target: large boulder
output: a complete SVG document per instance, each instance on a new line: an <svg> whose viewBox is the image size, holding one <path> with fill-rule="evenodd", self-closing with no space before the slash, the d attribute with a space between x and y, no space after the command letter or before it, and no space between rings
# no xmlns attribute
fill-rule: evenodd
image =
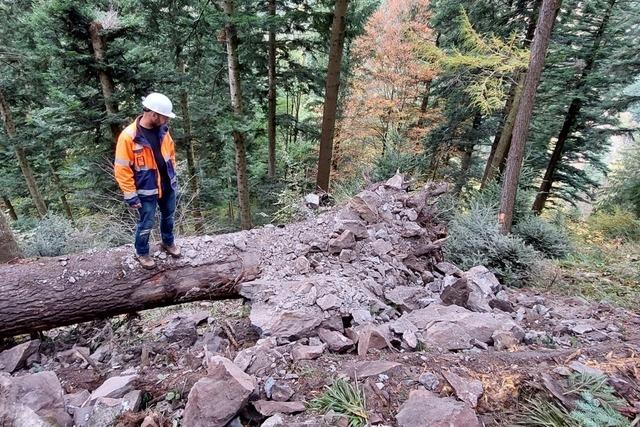
<svg viewBox="0 0 640 427"><path fill-rule="evenodd" d="M40 357L38 352L40 345L40 340L33 340L22 343L0 353L0 372L4 372L11 373L26 366L27 361L35 357Z"/></svg>
<svg viewBox="0 0 640 427"><path fill-rule="evenodd" d="M20 408L28 408L32 411L47 425L69 427L74 423L64 407L63 390L56 373L49 371L17 377L0 376L0 407L7 411L9 419L21 418ZM35 420L36 417L29 413L24 415L28 415ZM0 420L3 415L0 412ZM34 421L35 426L39 423Z"/></svg>
<svg viewBox="0 0 640 427"><path fill-rule="evenodd" d="M221 356L212 356L207 362L208 375L204 377L194 384L189 394L183 417L183 425L193 427L210 427L223 426L233 419L236 415L245 405L256 387L256 381L254 377L245 373L228 359Z"/></svg>
<svg viewBox="0 0 640 427"><path fill-rule="evenodd" d="M135 374L131 375L121 376L115 376L108 379L99 387L91 393L90 401L93 402L100 398L112 398L116 399L122 397L126 394L134 389L134 381L139 377Z"/></svg>
<svg viewBox="0 0 640 427"><path fill-rule="evenodd" d="M396 419L398 427L413 427L417 426L426 427L448 427L453 426L476 427L480 427L481 425L473 409L466 403L458 401L450 397L441 398L429 391L425 390L414 390L410 392L408 400L404 402L396 416Z"/></svg>
<svg viewBox="0 0 640 427"><path fill-rule="evenodd" d="M415 326L425 345L450 350L458 350L473 348L472 339L488 344L492 343L492 336L496 330L510 330L518 327L509 316L504 314L490 313L477 313L455 305L446 306L433 304L425 308L404 314L397 320L390 323L390 328L398 333L405 329L411 331Z"/></svg>

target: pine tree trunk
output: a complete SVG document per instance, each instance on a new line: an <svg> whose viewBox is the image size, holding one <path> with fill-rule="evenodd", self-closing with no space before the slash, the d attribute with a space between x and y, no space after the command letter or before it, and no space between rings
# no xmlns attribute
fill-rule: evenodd
<svg viewBox="0 0 640 427"><path fill-rule="evenodd" d="M201 208L200 193L200 176L197 169L197 164L193 139L192 128L189 105L188 94L186 90L182 89L180 93L180 110L182 119L184 134L184 143L187 150L187 164L189 179L189 187L193 197L190 208L194 222L196 233L200 234L204 232L204 220ZM183 76L186 74L186 65L178 53L177 63L179 71Z"/></svg>
<svg viewBox="0 0 640 427"><path fill-rule="evenodd" d="M500 209L498 219L503 234L509 233L511 228L516 195L529 128L530 121L534 105L536 92L542 72L553 26L558 8L561 0L543 0L532 45L528 69L523 90L522 99L519 106L514 127L512 140L502 189Z"/></svg>
<svg viewBox="0 0 640 427"><path fill-rule="evenodd" d="M16 146L14 149L18 163L26 182L28 189L37 211L40 218L44 217L47 213L47 206L40 192L29 163L24 149Z"/></svg>
<svg viewBox="0 0 640 427"><path fill-rule="evenodd" d="M454 190L454 194L458 194L462 189L467 181L469 170L471 166L475 143L470 144L466 144L462 152L460 173ZM472 126L471 135L471 140L475 140L475 135L481 124L482 120L482 116L479 112L475 114Z"/></svg>
<svg viewBox="0 0 640 427"><path fill-rule="evenodd" d="M47 207L38 188L29 163L25 153L23 149L15 145L14 149L16 154L17 160L26 182L30 194L34 203L39 216L44 217L47 212ZM5 98L2 90L0 88L0 115L2 117L6 132L10 140L14 140L16 136L16 130L12 115L8 103Z"/></svg>
<svg viewBox="0 0 640 427"><path fill-rule="evenodd" d="M420 112L420 118L418 124L419 127L422 127L426 125L426 113L428 106L430 91L432 80L427 80L425 83L425 87L421 103Z"/></svg>
<svg viewBox="0 0 640 427"><path fill-rule="evenodd" d="M62 265L59 258L42 258L34 261L8 266L0 266L0 274L3 278L2 289L0 293L0 338L128 313L146 309L202 300L218 300L240 298L237 284L255 279L259 272L260 255L226 247L227 238L216 236L209 244L213 255L209 260L195 266L186 259L164 263L160 269L145 270L136 265L132 268L126 267L129 249L123 248L68 256Z"/></svg>
<svg viewBox="0 0 640 427"><path fill-rule="evenodd" d="M230 95L232 107L237 123L240 123L243 117L243 109L239 70L239 65L237 53L237 43L235 26L231 22L233 15L233 0L223 0L222 5L224 11L227 16L227 22L225 26L227 53ZM241 227L243 229L250 229L252 225L250 207L250 201L248 184L246 150L245 134L237 129L233 129L233 135L235 146L235 161L237 181L238 200L239 204Z"/></svg>
<svg viewBox="0 0 640 427"><path fill-rule="evenodd" d="M9 213L10 218L14 221L17 221L18 219L15 209L10 200L7 196L2 196L2 199L5 206Z"/></svg>
<svg viewBox="0 0 640 427"><path fill-rule="evenodd" d="M109 123L114 143L116 142L121 129L120 125L115 121L114 115L118 114L119 110L117 103L114 98L114 82L105 62L106 49L107 47L106 42L100 33L102 26L99 22L94 21L89 26L89 32L97 71L104 99L107 116L107 120Z"/></svg>
<svg viewBox="0 0 640 427"><path fill-rule="evenodd" d="M74 219L71 207L67 200L66 196L66 192L61 180L58 174L52 165L51 161L48 161L49 170L51 175L52 181L58 191L60 200L61 203L66 216L70 221L74 222Z"/></svg>
<svg viewBox="0 0 640 427"><path fill-rule="evenodd" d="M267 120L268 124L268 178L274 179L276 172L276 36L273 27L274 23L271 21L268 37L268 116ZM276 13L276 4L275 0L269 0L268 5L268 13L270 18L274 20Z"/></svg>
<svg viewBox="0 0 640 427"><path fill-rule="evenodd" d="M522 73L518 78L518 81L515 85L513 96L509 110L497 142L493 148L487 163L480 188L485 188L487 184L493 180L502 165L505 161L510 148L513 130L519 105L521 100L526 73Z"/></svg>
<svg viewBox="0 0 640 427"><path fill-rule="evenodd" d="M500 130L495 137L485 169L481 183L481 189L484 189L489 182L495 177L498 171L502 172L510 146L515 120L522 94L526 72L516 72L505 107L502 122L500 126ZM529 48L535 33L538 11L542 1L536 0L531 13L523 46L525 48Z"/></svg>
<svg viewBox="0 0 640 427"><path fill-rule="evenodd" d="M580 98L574 98L571 103L568 110L562 127L557 138L557 141L549 161L542 181L533 204L532 209L538 216L544 208L551 191L555 178L555 172L562 158L563 151L567 140L572 131L575 124L581 108L582 102ZM593 46L585 63L585 67L576 86L576 91L580 92L586 84L587 78L594 67L597 54L599 50L606 27L611 17L613 8L617 0L610 0L608 9L606 11L596 33Z"/></svg>
<svg viewBox="0 0 640 427"><path fill-rule="evenodd" d="M329 185L333 144L336 117L338 96L340 81L340 72L346 24L346 15L348 0L336 0L331 35L331 42L325 90L325 98L320 143L316 188L325 192L329 192Z"/></svg>
<svg viewBox="0 0 640 427"><path fill-rule="evenodd" d="M14 237L10 227L6 220L4 213L0 212L0 263L4 263L22 257L21 251Z"/></svg>

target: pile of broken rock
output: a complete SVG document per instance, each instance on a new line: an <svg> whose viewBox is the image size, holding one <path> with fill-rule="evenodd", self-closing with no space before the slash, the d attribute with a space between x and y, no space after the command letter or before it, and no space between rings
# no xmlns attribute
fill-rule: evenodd
<svg viewBox="0 0 640 427"><path fill-rule="evenodd" d="M373 393L390 395L389 377L404 367L390 356L425 352L474 354L516 349L547 334L532 328L548 322L568 333L586 334L603 328L580 328L586 321L560 316L539 297L530 297L504 289L494 275L482 265L463 271L442 259L441 247L446 238L446 227L438 223L435 201L447 188L431 184L414 193L407 192L404 180L398 176L364 191L341 208L323 211L303 222L280 227L269 226L228 235L235 248L260 257L261 278L241 285L239 292L250 304L249 322L260 338L252 345L237 343L228 323L209 315L176 315L154 332L157 339L125 355L112 351L113 338L89 352L88 348L75 346L70 351L75 361L64 366L97 371L107 380L92 389L65 393L58 378L63 354L52 355L40 362L39 341L29 341L0 353L0 401L0 419L27 426L113 426L123 414L139 412L144 393L157 397L147 387L159 374L153 362L170 351L178 354L171 363L162 365L176 377L185 377L182 393L189 396L169 418L189 427L259 425L266 427L290 425L341 425L344 419L313 415L304 405L332 378L343 376L362 381ZM481 425L474 410L483 391L482 383L448 369L439 376L423 370L416 378L403 380L408 388L392 413L372 410L370 422L403 426L443 425L439 421L468 426ZM294 369L307 361L323 361L322 383L317 390L301 390L302 374ZM209 239L205 236L183 240L183 250L195 265L207 260ZM163 422L149 410L130 425L160 426ZM452 396L441 396L443 381L454 391ZM152 410L154 402L144 402ZM205 331L196 327L204 322Z"/></svg>

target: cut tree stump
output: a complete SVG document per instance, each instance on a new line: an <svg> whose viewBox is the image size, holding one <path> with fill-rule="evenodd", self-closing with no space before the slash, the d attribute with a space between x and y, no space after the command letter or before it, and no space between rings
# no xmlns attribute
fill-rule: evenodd
<svg viewBox="0 0 640 427"><path fill-rule="evenodd" d="M155 270L143 270L133 258L130 249L124 248L102 251L92 251L67 257L37 259L17 264L0 266L0 338L38 331L158 307L202 300L217 300L241 298L236 289L238 283L255 279L258 275L259 257L254 253L235 250L226 245L217 256L196 266L187 258L161 262Z"/></svg>

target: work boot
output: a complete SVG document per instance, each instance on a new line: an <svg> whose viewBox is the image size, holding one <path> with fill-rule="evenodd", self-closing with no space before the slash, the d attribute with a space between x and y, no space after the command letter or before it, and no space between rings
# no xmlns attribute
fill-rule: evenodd
<svg viewBox="0 0 640 427"><path fill-rule="evenodd" d="M140 264L143 268L148 269L150 270L155 268L156 264L154 260L151 256L147 255L137 255L137 258Z"/></svg>
<svg viewBox="0 0 640 427"><path fill-rule="evenodd" d="M161 243L161 248L170 255L175 258L177 258L181 257L181 253L180 248L175 245L176 244L168 245Z"/></svg>

